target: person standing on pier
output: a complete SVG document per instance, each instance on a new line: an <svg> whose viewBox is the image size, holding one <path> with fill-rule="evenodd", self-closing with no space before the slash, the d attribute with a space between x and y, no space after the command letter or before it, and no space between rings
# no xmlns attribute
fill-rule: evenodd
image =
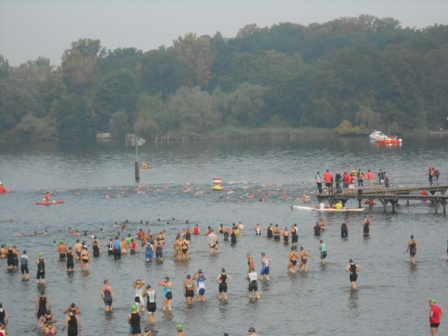
<svg viewBox="0 0 448 336"><path fill-rule="evenodd" d="M336 189L336 193L342 193L341 185L342 179L342 178L341 174L337 171L335 171L335 175Z"/></svg>
<svg viewBox="0 0 448 336"><path fill-rule="evenodd" d="M325 175L324 173L324 177L326 190L328 194L333 194L333 176L329 171L327 168Z"/></svg>
<svg viewBox="0 0 448 336"><path fill-rule="evenodd" d="M408 244L406 251L406 254L409 250L411 262L412 265L415 265L415 256L417 252L417 242L414 238L414 235L411 235Z"/></svg>
<svg viewBox="0 0 448 336"><path fill-rule="evenodd" d="M370 169L369 169L365 176L365 179L368 180L369 184L370 191L374 189L373 184L373 175Z"/></svg>
<svg viewBox="0 0 448 336"><path fill-rule="evenodd" d="M319 171L318 170L315 176L315 180L317 185L318 193L318 194L322 194L323 190L322 189L322 176L321 176Z"/></svg>
<svg viewBox="0 0 448 336"><path fill-rule="evenodd" d="M378 185L381 190L382 188L382 184L383 186L384 180L385 178L384 173L382 169L380 169L377 175L378 177Z"/></svg>
<svg viewBox="0 0 448 336"><path fill-rule="evenodd" d="M428 172L428 178L430 186L434 185L433 184L434 170L434 168L433 167L429 167Z"/></svg>

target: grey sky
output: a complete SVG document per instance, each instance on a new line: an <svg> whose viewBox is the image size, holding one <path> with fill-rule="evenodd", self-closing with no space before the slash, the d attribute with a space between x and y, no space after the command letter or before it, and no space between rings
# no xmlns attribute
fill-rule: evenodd
<svg viewBox="0 0 448 336"><path fill-rule="evenodd" d="M35 60L40 56L49 57L53 65L59 65L64 50L69 49L72 42L82 38L100 39L103 47L110 49L132 47L146 51L157 48L162 45L171 46L174 39L191 32L199 35L213 35L219 31L226 38L235 37L239 29L248 24L256 23L259 27L271 26L282 22L291 22L306 25L317 22L322 23L341 17L355 17L362 14L374 15L380 18L391 17L400 21L403 27L423 28L435 24L448 24L448 0L274 0L123 0L0 0L0 53L9 61L10 65L17 66L29 60Z"/></svg>

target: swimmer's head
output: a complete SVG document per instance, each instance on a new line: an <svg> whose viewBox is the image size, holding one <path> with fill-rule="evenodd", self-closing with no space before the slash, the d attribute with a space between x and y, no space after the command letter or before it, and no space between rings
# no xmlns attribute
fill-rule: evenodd
<svg viewBox="0 0 448 336"><path fill-rule="evenodd" d="M11 247L11 244L6 245L9 247L7 248Z"/></svg>
<svg viewBox="0 0 448 336"><path fill-rule="evenodd" d="M434 303L435 304L436 303L436 299L433 298L429 300L430 303Z"/></svg>
<svg viewBox="0 0 448 336"><path fill-rule="evenodd" d="M146 287L146 289L151 289L152 288L151 285L148 284Z"/></svg>
<svg viewBox="0 0 448 336"><path fill-rule="evenodd" d="M43 255L43 253L41 251L39 254L39 257L42 257Z"/></svg>
<svg viewBox="0 0 448 336"><path fill-rule="evenodd" d="M65 242L62 240L60 240L60 244L63 244Z"/></svg>
<svg viewBox="0 0 448 336"><path fill-rule="evenodd" d="M348 261L351 263L353 263L353 260L351 259Z"/></svg>
<svg viewBox="0 0 448 336"><path fill-rule="evenodd" d="M251 327L250 327L248 331L249 332L255 332L255 328Z"/></svg>
<svg viewBox="0 0 448 336"><path fill-rule="evenodd" d="M165 277L164 280L168 282L169 281L169 277Z"/></svg>
<svg viewBox="0 0 448 336"><path fill-rule="evenodd" d="M23 250L23 254L26 254L26 250Z"/></svg>
<svg viewBox="0 0 448 336"><path fill-rule="evenodd" d="M133 304L131 307L132 312L133 311L136 311L137 310L137 306Z"/></svg>
<svg viewBox="0 0 448 336"><path fill-rule="evenodd" d="M225 272L225 268L222 268L221 271L223 274Z"/></svg>
<svg viewBox="0 0 448 336"><path fill-rule="evenodd" d="M304 249L302 245L300 248L300 250L303 250Z"/></svg>
<svg viewBox="0 0 448 336"><path fill-rule="evenodd" d="M108 284L109 282L110 281L106 279L105 281L104 279L104 284Z"/></svg>
<svg viewBox="0 0 448 336"><path fill-rule="evenodd" d="M183 331L183 325L182 324L178 324L177 327L177 331Z"/></svg>
<svg viewBox="0 0 448 336"><path fill-rule="evenodd" d="M413 239L414 239L414 235L411 235L410 238Z"/></svg>
<svg viewBox="0 0 448 336"><path fill-rule="evenodd" d="M265 253L263 252L262 251L261 256L265 256Z"/></svg>
<svg viewBox="0 0 448 336"><path fill-rule="evenodd" d="M199 268L198 273L202 273L202 270L200 269Z"/></svg>

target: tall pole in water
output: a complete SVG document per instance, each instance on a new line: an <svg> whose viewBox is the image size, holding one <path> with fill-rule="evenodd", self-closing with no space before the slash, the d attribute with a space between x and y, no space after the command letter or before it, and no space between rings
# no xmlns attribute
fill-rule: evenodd
<svg viewBox="0 0 448 336"><path fill-rule="evenodd" d="M135 180L137 183L141 180L140 179L139 163L138 152L139 140L137 136L134 136L135 142L136 153L135 170Z"/></svg>

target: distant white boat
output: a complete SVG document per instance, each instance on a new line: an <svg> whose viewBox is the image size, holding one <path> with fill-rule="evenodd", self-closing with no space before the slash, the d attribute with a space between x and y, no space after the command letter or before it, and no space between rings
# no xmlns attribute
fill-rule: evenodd
<svg viewBox="0 0 448 336"><path fill-rule="evenodd" d="M380 131L373 131L369 136L370 140L384 140L388 138L388 136L384 134Z"/></svg>
<svg viewBox="0 0 448 336"><path fill-rule="evenodd" d="M339 208L341 209L333 208L323 208L311 206L291 206L291 210L296 211L304 210L307 211L318 211L337 212L361 212L365 210L365 208Z"/></svg>

